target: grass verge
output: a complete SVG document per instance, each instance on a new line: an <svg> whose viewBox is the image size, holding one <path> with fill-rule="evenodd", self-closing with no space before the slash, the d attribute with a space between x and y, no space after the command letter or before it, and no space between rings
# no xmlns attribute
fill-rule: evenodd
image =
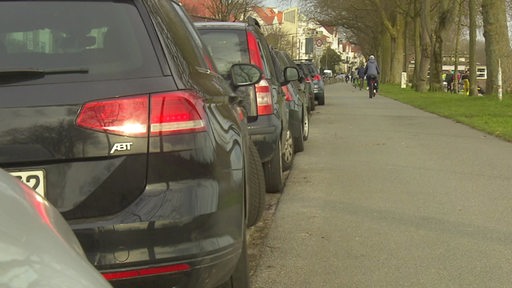
<svg viewBox="0 0 512 288"><path fill-rule="evenodd" d="M500 138L512 142L512 97L505 94L500 102L497 96L488 95L484 96L473 96L469 97L461 94L453 94L445 92L432 92L420 93L408 88L403 89L396 85L385 84L380 86L379 93L384 96L440 116L451 119Z"/></svg>

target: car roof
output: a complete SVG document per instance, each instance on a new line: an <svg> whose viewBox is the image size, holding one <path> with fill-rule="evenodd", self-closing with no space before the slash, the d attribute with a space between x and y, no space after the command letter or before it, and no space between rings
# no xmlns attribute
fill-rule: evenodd
<svg viewBox="0 0 512 288"><path fill-rule="evenodd" d="M217 22L194 22L194 24L198 29L203 28L208 28L227 29L241 29L239 30L245 29L249 26L247 23L241 22L221 22L215 21Z"/></svg>

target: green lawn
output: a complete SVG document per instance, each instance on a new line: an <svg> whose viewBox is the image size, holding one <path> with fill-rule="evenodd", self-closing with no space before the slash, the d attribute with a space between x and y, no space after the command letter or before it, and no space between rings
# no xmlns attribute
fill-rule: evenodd
<svg viewBox="0 0 512 288"><path fill-rule="evenodd" d="M452 94L444 92L437 92L419 93L409 88L402 89L396 85L387 85L385 84L380 86L379 93L384 96L418 108L456 121L512 142L512 97L509 95L504 95L501 102L497 96L474 96L470 97L459 94Z"/></svg>

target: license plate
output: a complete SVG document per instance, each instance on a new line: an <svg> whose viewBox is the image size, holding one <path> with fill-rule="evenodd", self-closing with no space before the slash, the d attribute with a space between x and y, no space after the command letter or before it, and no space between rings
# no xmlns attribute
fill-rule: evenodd
<svg viewBox="0 0 512 288"><path fill-rule="evenodd" d="M45 175L44 170L28 170L26 171L10 171L9 173L13 176L17 178L24 183L30 187L43 197L45 197Z"/></svg>

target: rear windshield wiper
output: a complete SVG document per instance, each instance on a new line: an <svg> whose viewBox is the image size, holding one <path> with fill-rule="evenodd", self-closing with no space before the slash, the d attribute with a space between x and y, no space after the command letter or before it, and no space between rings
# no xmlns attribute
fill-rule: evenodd
<svg viewBox="0 0 512 288"><path fill-rule="evenodd" d="M0 70L0 84L5 84L37 79L45 77L46 75L67 74L85 74L89 73L89 69L81 67L71 67L69 68L43 69L25 68L16 69Z"/></svg>

